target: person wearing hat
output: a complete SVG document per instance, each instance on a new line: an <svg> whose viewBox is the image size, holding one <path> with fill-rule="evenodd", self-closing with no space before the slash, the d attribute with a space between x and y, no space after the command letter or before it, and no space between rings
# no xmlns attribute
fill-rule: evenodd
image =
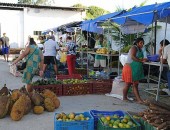
<svg viewBox="0 0 170 130"><path fill-rule="evenodd" d="M10 49L9 51L10 48L9 43L9 39L6 35L6 33L3 33L3 38L2 36L3 43L2 48L2 52L4 56L5 61L9 62L8 61L9 53Z"/></svg>

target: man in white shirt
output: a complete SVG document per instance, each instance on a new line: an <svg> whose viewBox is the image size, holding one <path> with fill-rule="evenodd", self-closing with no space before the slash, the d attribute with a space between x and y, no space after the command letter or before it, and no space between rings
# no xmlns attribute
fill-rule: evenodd
<svg viewBox="0 0 170 130"><path fill-rule="evenodd" d="M165 40L165 44L163 39L160 43L161 47L159 54L160 53L160 55L162 55L162 63L168 63L169 67L169 71L167 73L168 85L169 91L167 88L166 92L167 92L169 96L170 94L170 44L168 40L166 38ZM162 53L162 50L164 50L163 55L161 53ZM163 49L163 45L164 43L164 47Z"/></svg>
<svg viewBox="0 0 170 130"><path fill-rule="evenodd" d="M51 39L54 38L48 35L47 37L47 41L44 43L44 52L43 56L44 54L44 59L43 72L45 72L47 65L48 65L52 64L54 68L54 70L57 76L58 71L57 70L57 63L56 59L57 51L59 50L59 46L58 46L57 42L56 42L53 40Z"/></svg>

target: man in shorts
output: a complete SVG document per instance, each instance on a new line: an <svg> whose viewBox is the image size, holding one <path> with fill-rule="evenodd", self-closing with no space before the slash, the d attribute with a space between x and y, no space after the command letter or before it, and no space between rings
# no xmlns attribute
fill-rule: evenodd
<svg viewBox="0 0 170 130"><path fill-rule="evenodd" d="M59 47L57 43L58 42L56 42L53 40L51 39L54 38L48 35L47 36L47 40L44 44L44 59L43 72L45 72L47 65L48 65L52 64L54 68L54 69L56 76L58 72L57 69L57 65L56 56L58 49L59 51Z"/></svg>
<svg viewBox="0 0 170 130"><path fill-rule="evenodd" d="M6 33L3 33L3 38L2 36L3 43L2 48L2 52L4 56L5 61L9 62L8 61L9 54L10 48L9 43L9 39L6 35Z"/></svg>

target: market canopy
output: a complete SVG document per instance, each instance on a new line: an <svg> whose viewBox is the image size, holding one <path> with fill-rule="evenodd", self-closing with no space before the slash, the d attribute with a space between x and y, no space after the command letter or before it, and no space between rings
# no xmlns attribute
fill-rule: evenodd
<svg viewBox="0 0 170 130"><path fill-rule="evenodd" d="M42 34L46 34L50 32L51 31L57 32L61 31L65 31L70 32L74 31L73 27L80 27L80 23L81 25L82 21L75 21L73 22L69 22L71 23L64 24L60 26L49 29L43 31Z"/></svg>
<svg viewBox="0 0 170 130"><path fill-rule="evenodd" d="M103 28L102 28L98 26L97 27L97 23L91 22L94 20L85 20L87 21L83 21L81 25L81 29L84 31L97 33L100 34L104 33L103 32Z"/></svg>
<svg viewBox="0 0 170 130"><path fill-rule="evenodd" d="M93 23L100 22L104 22L112 18L122 14L126 12L124 10L122 11L116 12L103 15L96 18L92 20Z"/></svg>
<svg viewBox="0 0 170 130"><path fill-rule="evenodd" d="M125 11L118 11L120 12L116 12L108 14L103 15L96 18L92 20L93 19L89 20L83 21L81 25L81 29L86 31L91 32L99 33L99 34L103 33L103 29L100 27L99 27L97 23L100 22L104 22L110 19L123 13Z"/></svg>
<svg viewBox="0 0 170 130"><path fill-rule="evenodd" d="M62 31L66 31L68 28L79 27L81 26L79 25L83 22L81 21L75 21L73 22L72 22L65 24L62 25L54 28L52 30L56 32Z"/></svg>
<svg viewBox="0 0 170 130"><path fill-rule="evenodd" d="M150 25L151 24L157 20L159 20L164 21L166 17L170 15L169 6L170 8L170 2L166 2L164 3L155 4L144 6L138 7L133 9L130 11L123 14L119 16L114 17L111 21L115 22L116 23L122 25L126 25L128 26L136 24L137 25L138 23L138 25L142 24L146 26ZM169 23L170 21L170 20L168 21Z"/></svg>

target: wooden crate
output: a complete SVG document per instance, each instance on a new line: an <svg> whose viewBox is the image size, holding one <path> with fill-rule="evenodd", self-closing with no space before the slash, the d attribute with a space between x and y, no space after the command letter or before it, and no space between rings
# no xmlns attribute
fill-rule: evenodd
<svg viewBox="0 0 170 130"><path fill-rule="evenodd" d="M64 96L79 95L92 94L92 89L93 91L92 87L92 83L84 83L80 84L63 84L63 94Z"/></svg>
<svg viewBox="0 0 170 130"><path fill-rule="evenodd" d="M52 91L58 96L62 96L62 84L56 84L52 85L45 85L33 86L33 89L39 92L41 92L45 89L48 89Z"/></svg>
<svg viewBox="0 0 170 130"><path fill-rule="evenodd" d="M110 93L112 89L112 82L106 81L106 82L101 80L99 81L92 81L93 87L93 94L103 94Z"/></svg>

